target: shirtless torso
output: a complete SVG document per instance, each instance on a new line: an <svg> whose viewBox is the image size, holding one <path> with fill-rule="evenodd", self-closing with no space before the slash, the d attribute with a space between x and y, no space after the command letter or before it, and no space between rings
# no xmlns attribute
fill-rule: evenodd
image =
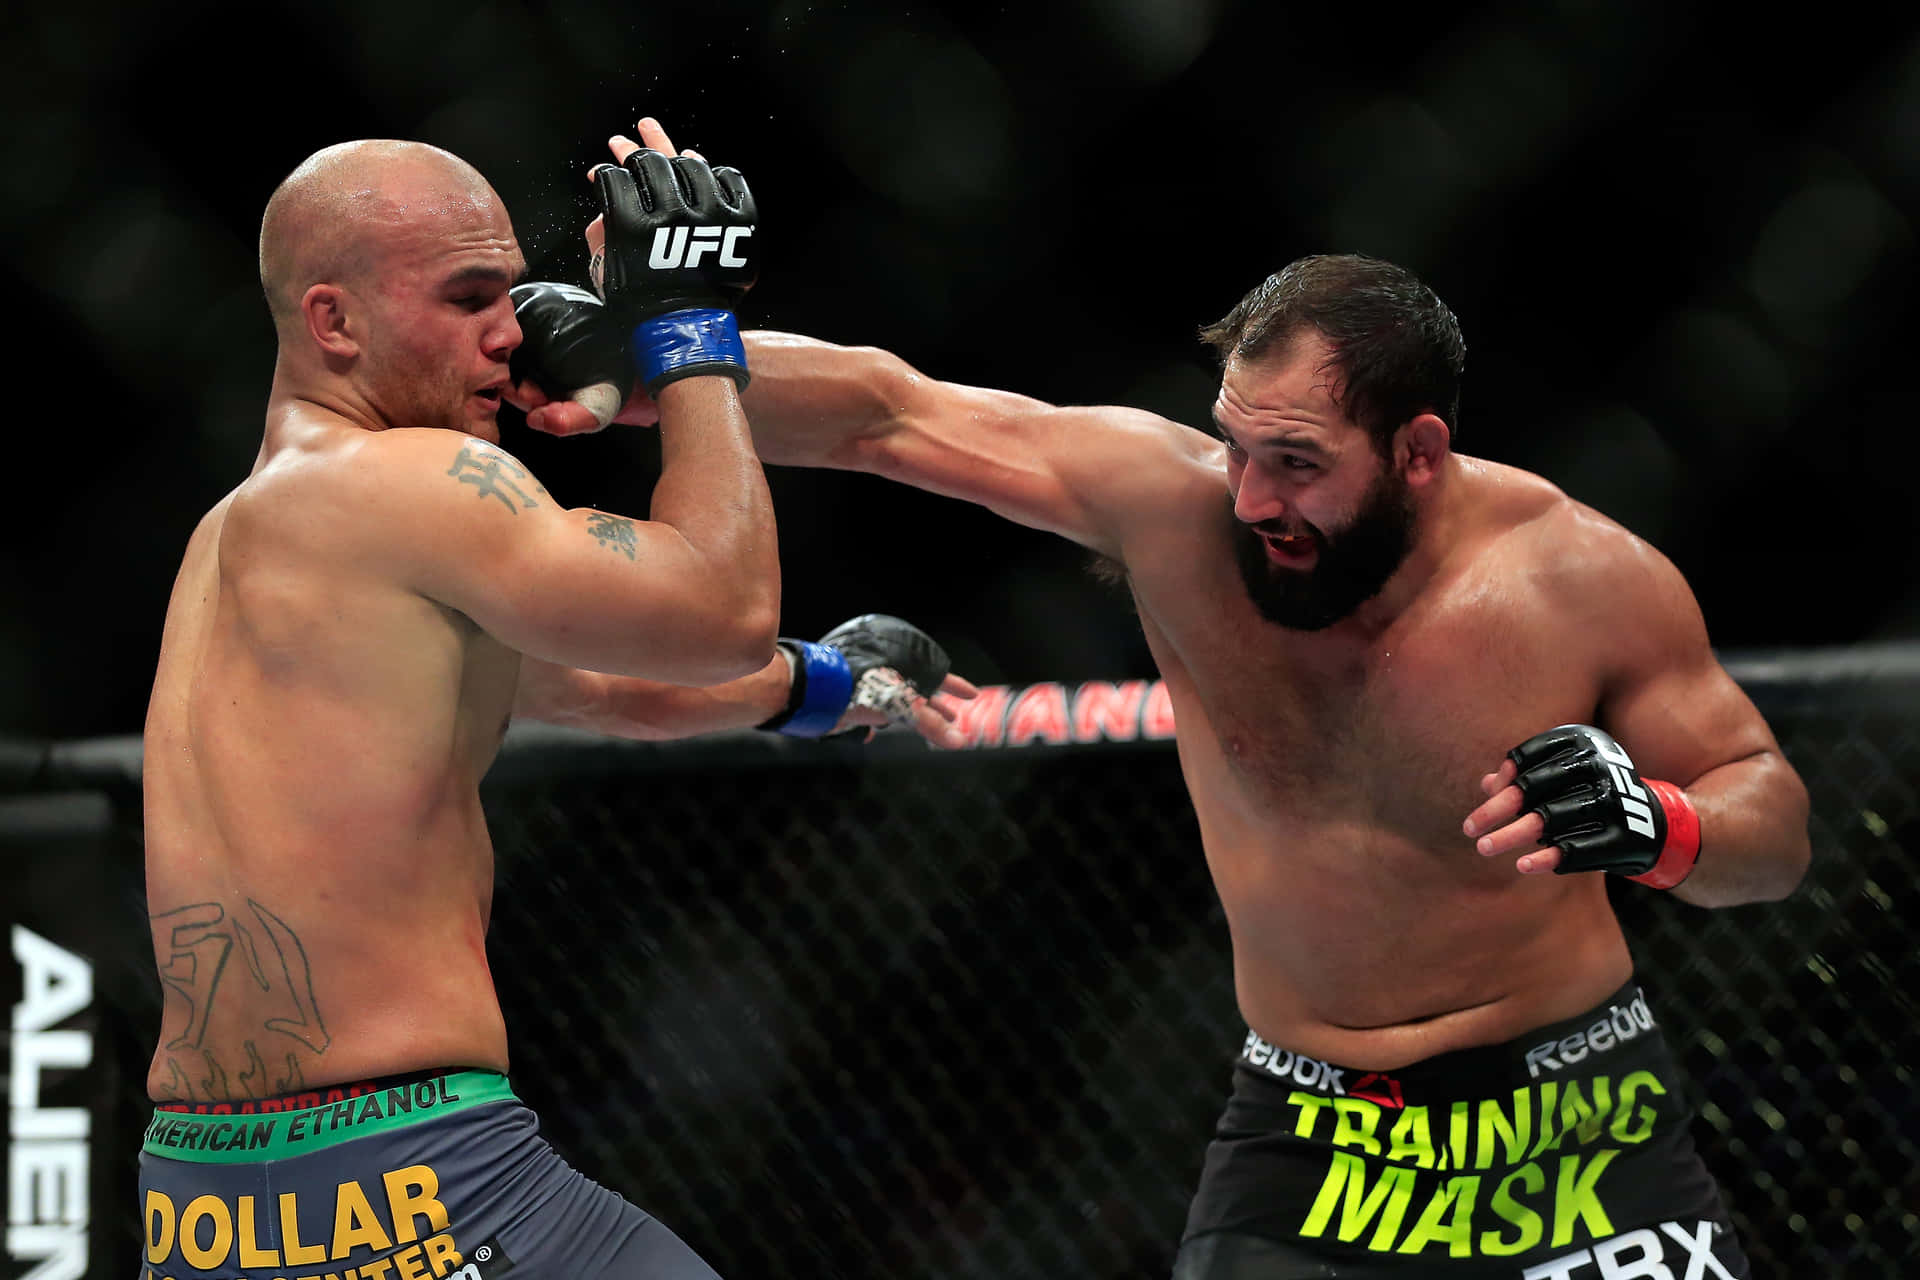
<svg viewBox="0 0 1920 1280"><path fill-rule="evenodd" d="M647 520L558 504L500 444L497 417L521 334L510 290L526 267L503 204L471 165L423 144L371 139L316 152L275 192L263 221L261 271L280 341L261 449L251 474L203 518L189 541L170 601L144 733L147 905L165 1006L147 1088L156 1102L224 1102L429 1069L507 1070L507 1039L485 952L494 861L477 788L516 715L643 737L753 724L785 701L787 663L773 654L780 584L770 501L730 376L687 376L662 387L661 470Z"/></svg>
<svg viewBox="0 0 1920 1280"><path fill-rule="evenodd" d="M1548 487L1508 468L1460 461L1479 516L1438 562L1418 600L1377 633L1283 631L1256 615L1233 570L1219 473L1193 476L1188 519L1174 520L1129 561L1130 579L1152 652L1174 703L1179 752L1215 884L1231 927L1241 1013L1264 1038L1326 1060L1383 1070L1464 1045L1493 1042L1590 1007L1627 978L1631 963L1599 877L1520 877L1503 863L1476 858L1460 826L1489 762L1545 725L1594 721L1606 681L1605 660L1532 585L1529 558L1543 537L1529 525L1577 519Z"/></svg>
<svg viewBox="0 0 1920 1280"><path fill-rule="evenodd" d="M1559 852L1538 846L1539 817L1523 816L1506 751L1555 725L1594 724L1625 743L1644 774L1683 786L1700 815L1706 853L1677 894L1705 906L1784 896L1807 865L1805 793L1761 717L1714 658L1698 608L1680 573L1652 547L1535 474L1452 452L1446 426L1430 412L1411 421L1384 455L1331 397L1326 345L1316 339L1229 366L1215 410L1219 438L1134 408L1051 406L1016 394L929 380L887 353L775 333L750 335L758 375L746 403L765 461L862 470L984 505L1020 523L1068 537L1123 567L1176 716L1178 750L1216 887L1231 928L1239 1006L1252 1029L1277 1046L1358 1068L1388 1070L1459 1047L1496 1043L1592 1007L1628 979L1632 965L1600 874L1550 874ZM1418 508L1408 553L1374 597L1322 630L1278 626L1255 607L1233 544L1251 528L1341 528L1389 467L1401 472ZM1300 540L1284 540L1268 555L1285 563Z"/></svg>
<svg viewBox="0 0 1920 1280"><path fill-rule="evenodd" d="M167 1016L147 1084L155 1100L260 1096L430 1066L507 1068L507 1041L484 950L492 890L492 854L477 791L511 713L521 659L466 618L395 581L376 555L341 555L340 525L315 509L343 472L337 450L392 451L400 436L309 425L304 443L265 467L205 517L190 542L170 605L146 732L147 891Z"/></svg>

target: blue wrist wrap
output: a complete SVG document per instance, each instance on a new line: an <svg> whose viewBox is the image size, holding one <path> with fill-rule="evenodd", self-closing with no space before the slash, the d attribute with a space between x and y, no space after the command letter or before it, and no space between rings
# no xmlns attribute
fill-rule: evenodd
<svg viewBox="0 0 1920 1280"><path fill-rule="evenodd" d="M846 710L853 692L853 677L845 656L836 647L783 638L781 643L793 646L799 658L793 674L797 703L790 702L791 709L784 720L777 720L768 727L790 736L817 738L830 733Z"/></svg>
<svg viewBox="0 0 1920 1280"><path fill-rule="evenodd" d="M723 372L732 376L743 391L749 381L745 351L733 312L718 308L694 308L665 313L641 322L632 331L631 347L641 379L651 394L674 380L694 375Z"/></svg>

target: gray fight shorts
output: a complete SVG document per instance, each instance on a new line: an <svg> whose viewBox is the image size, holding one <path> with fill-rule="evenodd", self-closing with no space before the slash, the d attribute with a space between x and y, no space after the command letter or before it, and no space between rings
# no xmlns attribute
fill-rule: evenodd
<svg viewBox="0 0 1920 1280"><path fill-rule="evenodd" d="M536 1117L498 1072L466 1071L389 1079L267 1100L155 1110L140 1156L139 1198L146 1242L138 1280L541 1280L578 1277L717 1280L718 1276L663 1224L569 1166L539 1135Z"/></svg>

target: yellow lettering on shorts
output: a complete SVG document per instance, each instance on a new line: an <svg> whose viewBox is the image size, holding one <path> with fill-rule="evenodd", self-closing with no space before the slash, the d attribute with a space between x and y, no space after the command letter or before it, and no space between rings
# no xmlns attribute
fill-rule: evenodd
<svg viewBox="0 0 1920 1280"><path fill-rule="evenodd" d="M1467 1151L1470 1104L1465 1101L1456 1101L1450 1105L1448 1147L1440 1163L1440 1168L1464 1168L1468 1166Z"/></svg>
<svg viewBox="0 0 1920 1280"><path fill-rule="evenodd" d="M245 1268L264 1267L278 1268L282 1262L278 1250L262 1249L258 1246L255 1224L255 1198L250 1195L242 1195L237 1200L237 1231L240 1265Z"/></svg>
<svg viewBox="0 0 1920 1280"><path fill-rule="evenodd" d="M1415 1173L1410 1168L1385 1168L1371 1188L1367 1184L1367 1166L1360 1157L1337 1151L1332 1156L1328 1174L1299 1233L1304 1236L1324 1236L1337 1204L1342 1212L1336 1238L1347 1243L1358 1238L1377 1214L1380 1220L1367 1249L1388 1251L1399 1231L1411 1197Z"/></svg>
<svg viewBox="0 0 1920 1280"><path fill-rule="evenodd" d="M1407 1106L1395 1121L1390 1134L1390 1142L1387 1158L1394 1161L1406 1161L1424 1169L1433 1169L1436 1159L1428 1123L1428 1109L1424 1106Z"/></svg>
<svg viewBox="0 0 1920 1280"><path fill-rule="evenodd" d="M429 1166L422 1164L388 1172L382 1175L388 1197L396 1239L401 1242L412 1241L420 1237L412 1219L417 1215L426 1217L430 1231L445 1231L450 1223L448 1212L437 1198L438 1184L437 1173Z"/></svg>
<svg viewBox="0 0 1920 1280"><path fill-rule="evenodd" d="M377 1251L390 1249L393 1243L378 1220L364 1192L357 1181L339 1183L336 1194L336 1209L330 1255L334 1261L347 1257L353 1248L363 1245Z"/></svg>
<svg viewBox="0 0 1920 1280"><path fill-rule="evenodd" d="M1657 1119L1657 1110L1651 1105L1634 1106L1634 1100L1643 1087L1663 1097L1669 1090L1652 1072L1638 1069L1621 1080L1615 1113L1609 1132L1613 1140L1624 1143L1639 1143L1647 1140Z"/></svg>
<svg viewBox="0 0 1920 1280"><path fill-rule="evenodd" d="M1289 1096L1288 1102L1300 1109L1300 1114L1296 1121L1296 1135L1304 1139L1310 1139L1320 1111L1327 1103L1328 1099L1316 1094L1300 1091L1292 1091Z"/></svg>
<svg viewBox="0 0 1920 1280"><path fill-rule="evenodd" d="M314 1263L326 1260L327 1252L323 1246L302 1244L299 1238L297 1201L295 1192L283 1192L278 1197L279 1218L286 1265Z"/></svg>
<svg viewBox="0 0 1920 1280"><path fill-rule="evenodd" d="M1480 1181L1476 1174L1451 1177L1436 1188L1415 1225L1398 1249L1402 1254L1417 1254L1433 1241L1447 1241L1449 1255L1456 1258L1472 1256L1472 1213Z"/></svg>
<svg viewBox="0 0 1920 1280"><path fill-rule="evenodd" d="M1555 1081L1547 1081L1540 1085L1540 1127L1538 1136L1532 1149L1528 1154L1530 1159L1537 1158L1546 1152L1558 1147L1561 1135L1556 1119L1558 1114L1559 1084Z"/></svg>
<svg viewBox="0 0 1920 1280"><path fill-rule="evenodd" d="M1593 1238L1600 1239L1613 1235L1614 1229L1594 1190L1594 1186L1605 1169L1619 1153L1618 1149L1606 1148L1593 1154L1584 1170L1579 1169L1581 1158L1578 1154L1560 1157L1554 1203L1554 1226L1551 1244L1556 1248L1572 1241L1575 1217L1583 1221Z"/></svg>
<svg viewBox="0 0 1920 1280"><path fill-rule="evenodd" d="M1357 1146L1369 1154L1379 1155L1381 1145L1375 1134L1382 1111L1378 1104L1361 1099L1337 1098L1331 1102L1337 1116L1331 1142L1336 1147Z"/></svg>
<svg viewBox="0 0 1920 1280"><path fill-rule="evenodd" d="M207 1194L195 1198L181 1214L178 1231L179 1250L183 1258L192 1266L201 1270L211 1270L225 1262L231 1251L233 1243L233 1225L227 1205L218 1196ZM202 1248L198 1242L198 1224L203 1217L214 1222L213 1241L208 1247Z"/></svg>
<svg viewBox="0 0 1920 1280"><path fill-rule="evenodd" d="M157 1263L164 1262L171 1254L175 1237L176 1211L171 1199L158 1190L149 1189L146 1196L145 1212L148 1238L147 1257L150 1262Z"/></svg>
<svg viewBox="0 0 1920 1280"><path fill-rule="evenodd" d="M457 1250L453 1236L443 1233L428 1238L421 1243L426 1252L432 1274L436 1277L442 1277L464 1264L464 1257Z"/></svg>
<svg viewBox="0 0 1920 1280"><path fill-rule="evenodd" d="M1590 1104L1581 1091L1579 1079L1565 1081L1560 1110L1562 1137L1576 1133L1581 1145L1590 1145L1601 1136L1610 1105L1610 1087L1608 1077L1597 1076L1586 1081L1593 1093L1593 1100Z"/></svg>
<svg viewBox="0 0 1920 1280"><path fill-rule="evenodd" d="M1524 1159L1531 1132L1532 1097L1530 1088L1523 1086L1513 1091L1514 1112L1510 1123L1498 1099L1486 1099L1479 1103L1475 1169L1489 1169L1495 1162L1496 1139L1504 1153L1503 1166L1511 1166Z"/></svg>
<svg viewBox="0 0 1920 1280"><path fill-rule="evenodd" d="M398 1280L430 1280L430 1275L425 1266L423 1245L415 1244L392 1256L392 1260L398 1274Z"/></svg>
<svg viewBox="0 0 1920 1280"><path fill-rule="evenodd" d="M1528 1251L1539 1243L1544 1233L1544 1225L1540 1215L1519 1202L1513 1194L1512 1187L1516 1181L1524 1182L1527 1195L1536 1195L1545 1189L1546 1181L1544 1171L1535 1163L1527 1163L1507 1174L1497 1185L1489 1206L1494 1214L1518 1228L1518 1234L1510 1241L1492 1230L1483 1232L1480 1238L1480 1251L1487 1256L1507 1256Z"/></svg>

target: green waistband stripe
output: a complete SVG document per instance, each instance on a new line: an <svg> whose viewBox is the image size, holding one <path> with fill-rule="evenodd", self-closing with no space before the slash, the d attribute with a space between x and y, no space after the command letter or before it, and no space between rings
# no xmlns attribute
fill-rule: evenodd
<svg viewBox="0 0 1920 1280"><path fill-rule="evenodd" d="M506 1077L494 1071L466 1071L426 1078L343 1101L294 1110L255 1114L206 1115L156 1110L144 1136L144 1152L169 1159L210 1163L245 1163L289 1158L379 1133L386 1133L457 1110L515 1098Z"/></svg>

